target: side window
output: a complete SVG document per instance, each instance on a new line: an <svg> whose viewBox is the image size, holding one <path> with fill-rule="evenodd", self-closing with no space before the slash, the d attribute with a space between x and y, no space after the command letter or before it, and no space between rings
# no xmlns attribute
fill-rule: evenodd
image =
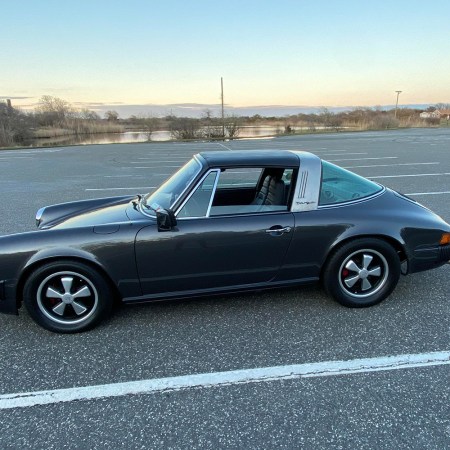
<svg viewBox="0 0 450 450"><path fill-rule="evenodd" d="M256 189L257 184L260 178L262 172L262 168L238 168L236 169L227 169L222 171L219 180L218 185L218 189L237 188L251 188Z"/></svg>
<svg viewBox="0 0 450 450"><path fill-rule="evenodd" d="M210 213L211 216L258 213L277 211L288 211L288 205L289 189L293 173L293 169L274 168L263 168L248 168L225 170L221 172L216 192L215 193Z"/></svg>
<svg viewBox="0 0 450 450"><path fill-rule="evenodd" d="M213 171L208 174L196 189L178 213L177 217L181 218L192 217L204 217L207 215L208 209L211 203L211 197L214 187L216 179L218 175L218 171Z"/></svg>
<svg viewBox="0 0 450 450"><path fill-rule="evenodd" d="M381 191L383 188L379 185L358 175L327 162L323 160L322 165L322 177L319 201L319 206L338 204L351 201L369 196Z"/></svg>
<svg viewBox="0 0 450 450"><path fill-rule="evenodd" d="M293 177L293 169L285 169L283 173L282 180L283 180L285 184L290 185L291 182Z"/></svg>

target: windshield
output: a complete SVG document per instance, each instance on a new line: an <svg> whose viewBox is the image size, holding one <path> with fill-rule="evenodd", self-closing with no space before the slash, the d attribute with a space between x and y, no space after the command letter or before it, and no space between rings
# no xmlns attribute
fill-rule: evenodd
<svg viewBox="0 0 450 450"><path fill-rule="evenodd" d="M194 179L201 170L201 164L194 158L193 158L181 168L158 188L154 193L148 194L142 199L141 206L146 210L151 213L159 209L168 209L172 206Z"/></svg>

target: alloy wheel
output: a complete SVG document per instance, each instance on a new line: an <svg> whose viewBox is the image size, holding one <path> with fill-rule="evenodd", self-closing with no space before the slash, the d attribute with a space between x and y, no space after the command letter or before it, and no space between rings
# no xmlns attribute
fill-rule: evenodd
<svg viewBox="0 0 450 450"><path fill-rule="evenodd" d="M388 280L389 272L389 266L385 257L377 251L370 249L362 249L352 253L344 259L339 270L339 282L341 287L348 295L358 298L365 298L370 296L381 290Z"/></svg>
<svg viewBox="0 0 450 450"><path fill-rule="evenodd" d="M37 303L40 310L46 317L55 322L62 324L78 324L88 319L94 312L98 305L98 293L93 283L85 276L75 272L69 271L62 271L47 276L40 284L37 291Z"/></svg>

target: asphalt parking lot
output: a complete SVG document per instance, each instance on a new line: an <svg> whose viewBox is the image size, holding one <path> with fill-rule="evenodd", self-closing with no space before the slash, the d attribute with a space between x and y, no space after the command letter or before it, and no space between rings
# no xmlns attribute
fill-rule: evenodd
<svg viewBox="0 0 450 450"><path fill-rule="evenodd" d="M279 366L450 351L450 265L436 270L403 277L394 293L380 305L360 310L344 308L325 295L320 286L135 306L120 309L108 321L92 331L77 335L56 335L37 327L22 309L19 317L0 316L0 395L91 386ZM232 383L173 391L100 398L0 410L0 449L19 448L288 448L441 449L450 447L450 364L379 371L362 371L331 376ZM40 206L73 200L145 192L154 189L193 154L205 150L285 149L306 150L411 196L450 222L450 129L416 129L401 131L346 133L213 143L175 143L125 144L0 151L0 235L34 229L34 214Z"/></svg>

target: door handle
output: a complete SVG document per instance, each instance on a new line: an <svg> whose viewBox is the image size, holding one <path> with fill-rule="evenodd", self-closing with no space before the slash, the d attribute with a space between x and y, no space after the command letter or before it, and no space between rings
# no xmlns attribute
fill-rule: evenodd
<svg viewBox="0 0 450 450"><path fill-rule="evenodd" d="M283 227L279 226L275 226L268 229L266 229L265 232L276 236L281 235L285 233L289 233L290 232L292 228L289 226Z"/></svg>

